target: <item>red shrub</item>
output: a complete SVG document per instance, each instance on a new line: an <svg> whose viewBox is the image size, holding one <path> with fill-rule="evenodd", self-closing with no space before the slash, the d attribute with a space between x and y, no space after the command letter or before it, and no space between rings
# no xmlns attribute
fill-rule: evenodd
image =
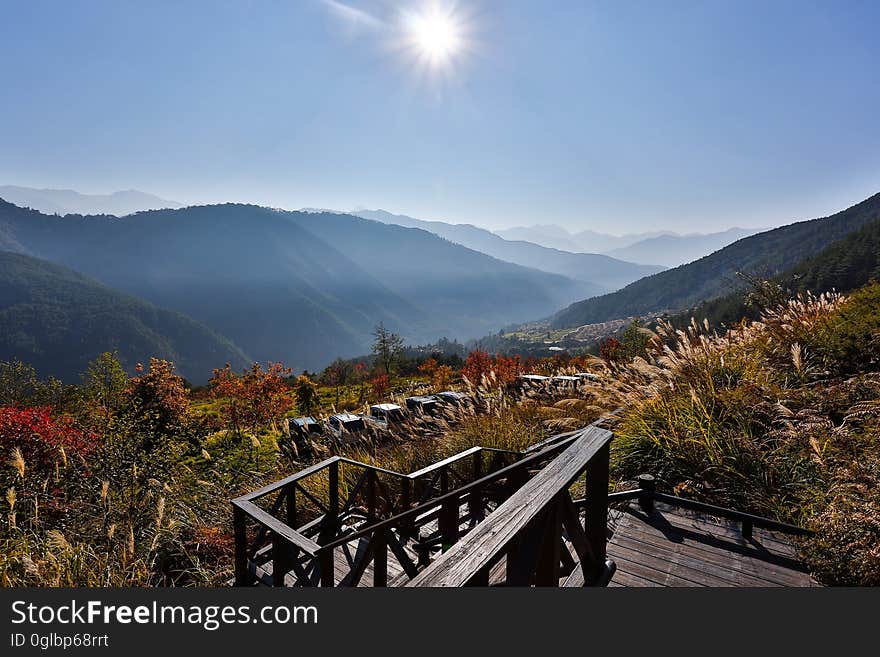
<svg viewBox="0 0 880 657"><path fill-rule="evenodd" d="M472 384L477 385L481 384L483 376L488 374L492 370L493 364L492 358L486 351L476 350L470 353L462 369L462 375L466 377Z"/></svg>
<svg viewBox="0 0 880 657"><path fill-rule="evenodd" d="M74 425L72 418L64 416L53 418L50 407L0 407L0 452L5 456L15 448L20 449L26 463L42 466L51 464L58 458L60 447L68 454L86 456L96 447L97 438L96 434L83 432Z"/></svg>
<svg viewBox="0 0 880 657"><path fill-rule="evenodd" d="M390 386L390 377L386 374L380 374L373 377L370 381L370 383L373 395L377 399L381 397L386 393Z"/></svg>

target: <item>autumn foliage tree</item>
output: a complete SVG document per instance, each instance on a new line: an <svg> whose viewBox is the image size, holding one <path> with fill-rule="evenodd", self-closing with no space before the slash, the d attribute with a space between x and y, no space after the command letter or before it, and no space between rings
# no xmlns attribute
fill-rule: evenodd
<svg viewBox="0 0 880 657"><path fill-rule="evenodd" d="M462 370L462 374L473 384L477 385L487 383L491 380L495 385L505 385L514 381L524 370L523 362L518 355L510 357L501 355L492 356L484 351L477 350L470 353ZM494 377L489 377L490 373L494 374Z"/></svg>
<svg viewBox="0 0 880 657"><path fill-rule="evenodd" d="M148 371L130 380L126 393L129 403L139 419L152 427L155 433L160 434L173 433L185 424L189 414L189 396L184 379L174 372L174 364L166 360L151 358ZM143 372L143 367L138 363L137 372Z"/></svg>
<svg viewBox="0 0 880 657"><path fill-rule="evenodd" d="M290 368L284 368L282 363L270 363L265 371L260 363L255 363L242 374L234 373L228 363L224 368L215 370L210 382L212 386L212 396L222 401L222 414L228 424L237 435L246 427L254 431L280 420L293 406L294 401L290 390L284 379L291 374Z"/></svg>
<svg viewBox="0 0 880 657"><path fill-rule="evenodd" d="M480 350L470 352L462 369L462 375L470 382L475 385L479 385L486 376L492 371L493 361L492 357L487 352Z"/></svg>
<svg viewBox="0 0 880 657"><path fill-rule="evenodd" d="M620 341L615 338L607 338L599 344L599 356L608 363L616 362L620 359L623 352L623 346Z"/></svg>

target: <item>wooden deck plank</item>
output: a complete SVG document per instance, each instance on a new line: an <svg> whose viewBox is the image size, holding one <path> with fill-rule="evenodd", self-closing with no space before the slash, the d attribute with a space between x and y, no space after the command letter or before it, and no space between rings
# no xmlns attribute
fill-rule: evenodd
<svg viewBox="0 0 880 657"><path fill-rule="evenodd" d="M682 534L674 541L649 527L636 527L634 523L626 528L626 537L648 545L645 549L668 550L671 543L672 549L688 556L721 566L727 566L733 570L766 581L770 584L778 584L792 586L802 585L803 573L799 572L792 574L791 569L766 560L760 560L746 554L705 543L694 537Z"/></svg>
<svg viewBox="0 0 880 657"><path fill-rule="evenodd" d="M609 554L613 560L623 556L661 571L673 573L703 586L772 586L770 581L755 578L734 569L689 556L674 549L674 544L670 544L673 549L659 550L655 547L630 540L626 537L620 537L609 545Z"/></svg>
<svg viewBox="0 0 880 657"><path fill-rule="evenodd" d="M682 509L676 509L664 504L658 504L657 509L665 520L674 527L698 531L724 539L731 539L743 546L759 546L776 555L796 559L796 549L791 538L786 536L758 528L753 529L753 539L750 541L743 538L741 532L739 524L721 519L713 518L694 512Z"/></svg>
<svg viewBox="0 0 880 657"><path fill-rule="evenodd" d="M744 587L767 586L817 586L796 560L796 547L785 535L755 530L753 540L743 539L736 523L725 524L716 518L707 519L696 513L659 504L654 513L649 517L634 509L620 517L608 546L608 556L615 560L618 569L611 583L616 586L737 586Z"/></svg>

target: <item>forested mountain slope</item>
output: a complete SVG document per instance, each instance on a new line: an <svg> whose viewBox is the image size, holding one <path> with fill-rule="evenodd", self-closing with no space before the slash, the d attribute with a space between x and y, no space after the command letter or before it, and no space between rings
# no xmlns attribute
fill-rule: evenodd
<svg viewBox="0 0 880 657"><path fill-rule="evenodd" d="M616 292L578 302L569 306L553 316L551 322L554 327L569 327L604 321L615 318L681 310L734 291L738 285L737 272L744 272L765 277L777 275L790 269L805 259L815 255L834 242L880 218L880 193L858 204L828 217L799 222L745 238L697 261L639 280Z"/></svg>
<svg viewBox="0 0 880 657"><path fill-rule="evenodd" d="M193 382L202 383L208 379L213 368L229 363L238 370L250 363L245 354L228 340L205 326L179 313L166 310L127 294L112 289L65 267L20 254L0 252L0 360L18 359L31 364L44 376L50 375L74 383L90 361L105 351L118 350L121 362L132 373L137 362L147 363L151 356L173 360L179 372Z"/></svg>

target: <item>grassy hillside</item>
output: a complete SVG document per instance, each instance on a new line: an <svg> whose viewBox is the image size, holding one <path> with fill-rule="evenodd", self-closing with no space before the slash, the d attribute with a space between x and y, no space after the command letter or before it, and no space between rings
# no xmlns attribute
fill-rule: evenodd
<svg viewBox="0 0 880 657"><path fill-rule="evenodd" d="M697 261L642 279L614 293L577 302L556 314L552 319L552 326L561 328L599 322L619 317L680 310L728 293L737 287L737 272L751 272L766 277L784 272L838 240L880 218L880 193L862 202L828 217L793 224L745 238Z"/></svg>
<svg viewBox="0 0 880 657"><path fill-rule="evenodd" d="M174 360L183 376L195 382L206 382L212 369L228 362L238 369L250 363L243 352L226 339L199 323L181 314L162 309L132 296L119 292L64 267L19 254L0 252L0 360L18 359L31 363L42 375L51 375L66 381L76 381L89 362L105 351L117 350L124 366L131 372L137 362L148 362L151 356Z"/></svg>

